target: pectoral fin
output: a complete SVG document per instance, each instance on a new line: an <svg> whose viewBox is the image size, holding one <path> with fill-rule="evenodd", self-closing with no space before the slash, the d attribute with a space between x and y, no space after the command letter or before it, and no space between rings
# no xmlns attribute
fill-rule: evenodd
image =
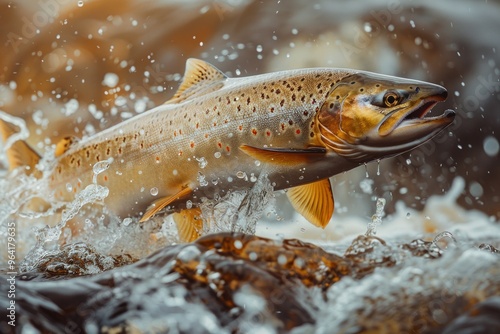
<svg viewBox="0 0 500 334"><path fill-rule="evenodd" d="M146 212L140 220L139 222L144 222L148 220L158 212L167 206L175 201L187 196L192 193L192 188L186 187L174 195L170 196L163 197L153 202L148 208Z"/></svg>
<svg viewBox="0 0 500 334"><path fill-rule="evenodd" d="M201 218L201 209L197 208L188 209L182 210L173 214L173 218L178 230L179 239L185 242L189 242L193 241L197 239L201 236L201 232L203 227L203 222Z"/></svg>
<svg viewBox="0 0 500 334"><path fill-rule="evenodd" d="M287 195L294 209L298 212L312 224L324 229L329 222L333 213L334 207L334 200L329 179L323 179L323 180L308 184L291 188L287 190Z"/></svg>
<svg viewBox="0 0 500 334"><path fill-rule="evenodd" d="M240 148L246 154L262 162L284 165L293 165L309 163L313 161L316 161L324 158L326 151L324 148L293 149L269 148L261 148L245 145L241 145Z"/></svg>

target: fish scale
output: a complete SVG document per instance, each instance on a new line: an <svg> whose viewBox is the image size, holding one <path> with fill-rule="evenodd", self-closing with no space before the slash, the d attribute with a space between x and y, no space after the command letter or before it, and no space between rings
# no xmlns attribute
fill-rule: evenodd
<svg viewBox="0 0 500 334"><path fill-rule="evenodd" d="M164 104L81 141L68 137L56 146L56 165L50 176L50 186L57 200L72 201L77 192L96 181L110 190L104 203L111 212L122 218L142 216L141 221L147 220L166 207L172 212L182 239L189 240L198 237L202 219L197 205L204 198L222 196L231 191L250 188L258 176L264 173L276 190L289 188L288 195L295 209L315 225L325 227L333 213L333 199L329 177L371 160L404 152L426 141L450 124L453 116L449 111L440 117L424 118L425 113L436 103L446 98L446 90L440 86L418 81L351 70L326 68L293 70L241 78L228 78L212 65L200 60L190 59L187 63L184 78L175 96ZM95 177L93 170L95 164L107 161L109 166ZM33 160L33 156L23 158L16 162L12 153L13 165ZM405 118L413 112L418 113L410 122ZM17 146L12 151L20 148L29 153L29 148ZM384 129L383 136L377 132L380 127Z"/></svg>

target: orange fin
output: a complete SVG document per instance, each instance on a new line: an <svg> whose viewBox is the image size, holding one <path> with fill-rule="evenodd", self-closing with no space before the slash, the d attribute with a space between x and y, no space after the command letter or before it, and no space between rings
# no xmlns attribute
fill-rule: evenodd
<svg viewBox="0 0 500 334"><path fill-rule="evenodd" d="M193 97L200 96L219 89L223 87L224 81L228 78L225 74L212 65L202 60L191 58L186 61L186 68L183 80L173 98L166 102L167 104L172 103L178 103Z"/></svg>
<svg viewBox="0 0 500 334"><path fill-rule="evenodd" d="M334 200L329 179L323 179L323 180L308 184L291 188L287 190L287 195L294 209L298 212L312 224L325 229L331 218L334 210Z"/></svg>
<svg viewBox="0 0 500 334"><path fill-rule="evenodd" d="M293 149L269 148L258 148L246 145L241 145L240 148L246 154L260 161L268 163L284 165L292 165L308 163L314 161L324 158L327 151L323 148Z"/></svg>
<svg viewBox="0 0 500 334"><path fill-rule="evenodd" d="M177 193L171 196L167 196L154 201L148 208L146 212L142 217L139 222L144 222L148 220L157 213L164 208L175 201L187 196L192 193L192 188L186 187Z"/></svg>
<svg viewBox="0 0 500 334"><path fill-rule="evenodd" d="M56 144L55 153L55 157L58 157L65 153L74 143L78 142L78 138L71 136L69 136L62 139Z"/></svg>
<svg viewBox="0 0 500 334"><path fill-rule="evenodd" d="M201 217L201 208L193 208L189 209L182 210L173 214L173 218L178 230L179 239L184 242L191 242L197 239L201 236L201 232L203 227L203 221Z"/></svg>
<svg viewBox="0 0 500 334"><path fill-rule="evenodd" d="M32 172L40 159L39 154L28 145L24 140L18 140L13 142L8 147L6 152L10 170L12 170L22 166L29 167ZM5 120L3 116L0 119L0 133L5 144L11 136L16 134L18 131L15 127L15 125L8 122L8 119ZM5 118L10 116L5 114Z"/></svg>

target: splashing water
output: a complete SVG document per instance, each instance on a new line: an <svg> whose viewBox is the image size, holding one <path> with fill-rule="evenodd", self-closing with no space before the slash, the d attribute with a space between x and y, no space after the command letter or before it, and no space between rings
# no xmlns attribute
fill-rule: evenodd
<svg viewBox="0 0 500 334"><path fill-rule="evenodd" d="M384 215L384 209L386 202L387 201L383 198L378 198L376 202L376 211L375 213L372 217L371 221L368 225L367 231L366 231L365 235L368 236L374 236L376 233L377 227L382 224L382 218Z"/></svg>
<svg viewBox="0 0 500 334"><path fill-rule="evenodd" d="M235 191L218 200L205 200L201 206L202 214L204 221L204 234L228 231L255 234L257 224L265 208L273 204L273 188L269 180L266 175L262 174L257 179L251 189L247 191Z"/></svg>

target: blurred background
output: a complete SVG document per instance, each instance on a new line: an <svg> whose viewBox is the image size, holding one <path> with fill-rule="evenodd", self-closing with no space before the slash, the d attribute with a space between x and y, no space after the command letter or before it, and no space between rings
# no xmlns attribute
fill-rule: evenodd
<svg viewBox="0 0 500 334"><path fill-rule="evenodd" d="M231 76L243 76L304 67L346 67L423 80L445 85L449 92L449 100L434 107L436 115L451 107L458 113L455 123L434 140L409 153L369 165L335 177L333 181L337 214L372 216L375 196L387 198L387 212L393 211L396 201L404 201L409 208L421 209L429 195L445 193L458 175L466 180L459 202L464 208L481 210L496 220L500 220L500 170L499 166L500 98L500 5L498 1L406 1L400 0L328 1L277 0L273 1L243 0L165 0L161 1L119 0L76 1L71 0L1 1L0 7L0 36L3 46L0 61L0 110L25 119L30 130L29 143L42 153L61 138L69 135L88 136L164 102L172 96L181 80L186 59L192 56L209 61ZM293 210L284 202L279 201L282 216Z"/></svg>

